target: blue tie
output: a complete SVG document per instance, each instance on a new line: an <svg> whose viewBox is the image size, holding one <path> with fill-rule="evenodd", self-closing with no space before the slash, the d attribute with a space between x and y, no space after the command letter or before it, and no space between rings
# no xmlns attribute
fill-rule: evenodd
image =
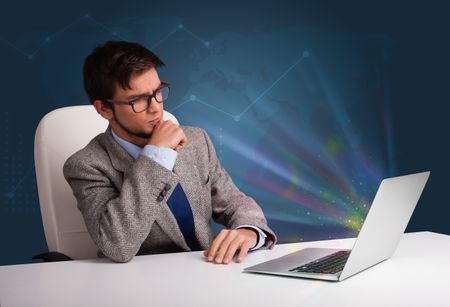
<svg viewBox="0 0 450 307"><path fill-rule="evenodd" d="M187 244L193 251L202 250L195 236L195 229L192 211L188 200L185 193L180 184L177 184L172 194L167 202L169 207L173 214L182 233Z"/></svg>

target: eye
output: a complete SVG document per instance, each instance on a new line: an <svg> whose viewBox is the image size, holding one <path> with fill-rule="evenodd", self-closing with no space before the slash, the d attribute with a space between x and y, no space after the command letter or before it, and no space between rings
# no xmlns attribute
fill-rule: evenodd
<svg viewBox="0 0 450 307"><path fill-rule="evenodd" d="M139 97L135 99L132 101L130 102L133 104L138 104L147 103L147 99L148 100L147 96L142 96L140 97Z"/></svg>

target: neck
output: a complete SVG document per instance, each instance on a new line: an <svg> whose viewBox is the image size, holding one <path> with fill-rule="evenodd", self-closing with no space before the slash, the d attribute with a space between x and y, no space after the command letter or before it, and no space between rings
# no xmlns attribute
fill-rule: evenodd
<svg viewBox="0 0 450 307"><path fill-rule="evenodd" d="M144 138L133 135L130 134L119 127L116 126L111 123L111 128L117 136L129 142L142 148L147 144L148 140L147 138Z"/></svg>

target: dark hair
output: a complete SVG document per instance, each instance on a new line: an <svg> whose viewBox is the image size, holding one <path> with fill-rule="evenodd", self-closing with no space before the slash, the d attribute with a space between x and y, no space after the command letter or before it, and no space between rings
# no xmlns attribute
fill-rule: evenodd
<svg viewBox="0 0 450 307"><path fill-rule="evenodd" d="M120 85L123 89L131 89L129 82L131 77L135 73L139 74L144 72L151 68L163 67L165 64L152 52L146 48L136 43L121 41L109 41L95 48L91 54L85 60L83 70L84 86L91 103L97 100L105 100L113 98L116 84Z"/></svg>

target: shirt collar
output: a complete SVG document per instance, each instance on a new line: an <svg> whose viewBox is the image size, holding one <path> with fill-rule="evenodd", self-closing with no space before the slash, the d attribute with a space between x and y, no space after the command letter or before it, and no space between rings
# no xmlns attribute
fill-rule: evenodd
<svg viewBox="0 0 450 307"><path fill-rule="evenodd" d="M127 141L120 137L111 129L111 132L114 138L130 155L136 160L139 156L142 151L142 148L138 146Z"/></svg>

